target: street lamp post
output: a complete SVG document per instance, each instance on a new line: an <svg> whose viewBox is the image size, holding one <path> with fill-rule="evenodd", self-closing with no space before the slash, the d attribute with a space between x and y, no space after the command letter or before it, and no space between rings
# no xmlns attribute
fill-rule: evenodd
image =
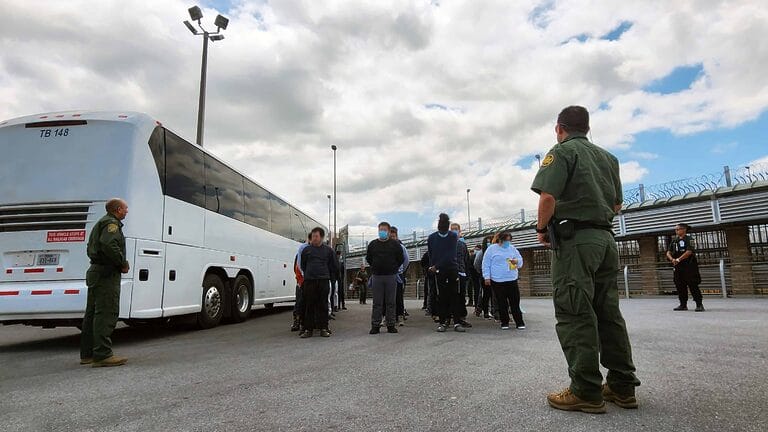
<svg viewBox="0 0 768 432"><path fill-rule="evenodd" d="M331 232L330 233L331 221L331 195L329 194L327 195L328 201L328 210L329 230L329 239L331 239L333 238Z"/></svg>
<svg viewBox="0 0 768 432"><path fill-rule="evenodd" d="M535 156L535 160L536 159L538 163L538 166L540 169L541 165L541 156L540 154L536 154Z"/></svg>
<svg viewBox="0 0 768 432"><path fill-rule="evenodd" d="M203 35L203 44L201 70L197 127L197 144L202 147L203 143L204 122L207 72L207 63L208 41L219 41L225 38L220 32L227 29L229 19L221 15L217 15L213 24L218 28L215 32L210 32L204 29L201 24L202 12L198 6L194 6L188 9L189 14L192 21L197 21L197 26L200 31L188 21L184 21L185 26L195 35Z"/></svg>
<svg viewBox="0 0 768 432"><path fill-rule="evenodd" d="M467 205L468 223L467 230L471 230L471 224L472 218L471 220L470 201L470 193L471 189L467 188L466 192L467 194Z"/></svg>
<svg viewBox="0 0 768 432"><path fill-rule="evenodd" d="M331 148L333 152L333 229L334 237L332 237L332 246L335 247L335 238L337 227L337 218L336 220L337 212L337 208L336 173L336 156L337 146L332 144Z"/></svg>

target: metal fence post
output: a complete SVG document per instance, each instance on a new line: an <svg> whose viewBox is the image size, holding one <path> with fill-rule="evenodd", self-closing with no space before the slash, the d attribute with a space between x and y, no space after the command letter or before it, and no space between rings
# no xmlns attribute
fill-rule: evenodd
<svg viewBox="0 0 768 432"><path fill-rule="evenodd" d="M721 288L722 296L723 298L727 298L727 291L725 275L725 260L721 258L719 262L719 268L720 276Z"/></svg>
<svg viewBox="0 0 768 432"><path fill-rule="evenodd" d="M628 272L628 267L626 264L623 271L624 279L624 281L625 295L628 300L630 297L629 289Z"/></svg>

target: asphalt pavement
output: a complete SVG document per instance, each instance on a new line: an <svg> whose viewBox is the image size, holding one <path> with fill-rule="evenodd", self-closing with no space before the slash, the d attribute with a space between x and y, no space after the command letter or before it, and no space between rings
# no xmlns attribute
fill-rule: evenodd
<svg viewBox="0 0 768 432"><path fill-rule="evenodd" d="M408 301L410 318L398 334L368 335L371 307L350 303L332 324L333 337L302 340L288 330L291 319L290 306L256 310L248 321L203 331L192 330L186 326L119 328L114 335L115 354L130 358L126 367L96 369L78 365L79 330L68 328L47 330L20 326L0 327L0 431L15 431L555 431L768 431L768 299L706 299L707 313L673 312L674 299L622 299L640 381L638 410L624 410L610 404L606 415L559 412L548 407L544 396L569 384L566 364L555 335L553 309L550 299L523 299L527 331L500 331L498 324L471 316L474 326L466 333L435 333L435 325L420 310L420 302Z"/></svg>

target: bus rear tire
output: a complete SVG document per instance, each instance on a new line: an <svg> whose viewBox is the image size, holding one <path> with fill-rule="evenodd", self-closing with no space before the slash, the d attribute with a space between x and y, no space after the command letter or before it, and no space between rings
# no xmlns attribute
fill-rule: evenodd
<svg viewBox="0 0 768 432"><path fill-rule="evenodd" d="M244 275L239 275L234 279L231 305L230 318L232 322L239 323L244 321L250 316L253 299L251 293L251 283L249 278Z"/></svg>
<svg viewBox="0 0 768 432"><path fill-rule="evenodd" d="M220 277L214 274L210 274L205 276L203 283L202 300L201 310L198 314L197 319L198 326L202 329L207 329L217 326L220 322L224 313L224 291L225 287L224 283Z"/></svg>

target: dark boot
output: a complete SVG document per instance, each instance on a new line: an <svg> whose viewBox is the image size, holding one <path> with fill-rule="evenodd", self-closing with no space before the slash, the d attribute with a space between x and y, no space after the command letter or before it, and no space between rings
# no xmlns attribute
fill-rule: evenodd
<svg viewBox="0 0 768 432"><path fill-rule="evenodd" d="M387 332L390 333L398 333L398 331L396 327L394 326L387 326Z"/></svg>
<svg viewBox="0 0 768 432"><path fill-rule="evenodd" d="M299 331L300 329L300 325L299 321L298 316L294 316L293 319L293 323L291 327L291 331L294 332Z"/></svg>
<svg viewBox="0 0 768 432"><path fill-rule="evenodd" d="M375 325L374 325L369 332L370 335L380 334L380 330L379 326Z"/></svg>

